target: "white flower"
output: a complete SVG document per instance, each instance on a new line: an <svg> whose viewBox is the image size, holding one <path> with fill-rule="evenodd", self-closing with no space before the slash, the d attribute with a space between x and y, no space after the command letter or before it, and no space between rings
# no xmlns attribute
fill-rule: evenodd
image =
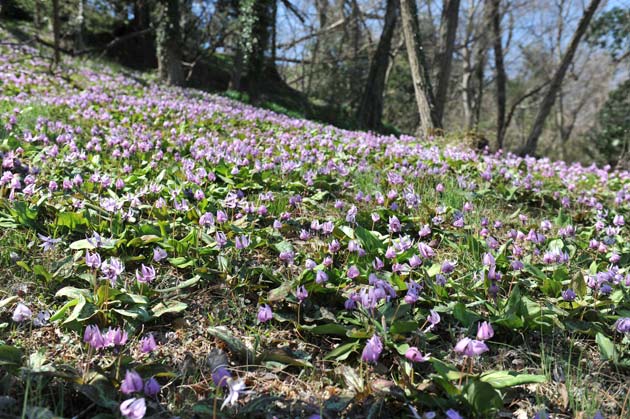
<svg viewBox="0 0 630 419"><path fill-rule="evenodd" d="M231 407L238 401L239 392L241 392L246 388L245 384L243 380L239 378L235 379L231 378L227 378L227 383L229 391L228 395L224 401L221 406L221 411L228 403Z"/></svg>

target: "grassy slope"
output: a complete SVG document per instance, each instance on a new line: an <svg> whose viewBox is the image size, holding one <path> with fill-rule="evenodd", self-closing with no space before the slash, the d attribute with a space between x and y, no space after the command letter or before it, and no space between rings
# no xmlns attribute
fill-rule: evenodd
<svg viewBox="0 0 630 419"><path fill-rule="evenodd" d="M2 56L0 145L4 154L22 147L21 163L39 168L33 195L11 194L10 183L2 186L0 266L5 296L1 340L31 360L16 360L8 346L0 349L6 372L1 392L16 402L7 412L19 415L36 405L62 416L106 414L125 398L117 390L125 369L134 368L146 378L155 374L165 388L149 411L209 417L224 395L212 382L206 356L217 347L228 353L232 373L245 379L251 393L219 415L294 416L322 413L327 417L399 417L410 414L409 404L421 412L456 409L466 416L495 417L498 412L529 415L542 406L558 415L591 417L598 408L610 418L628 413L628 337L613 331L617 318L630 315L629 287L610 278L612 292L605 296L587 287L587 276L610 271L608 259L614 251L621 256L620 273L624 278L630 258L627 224L614 234L593 227L598 218L611 228L614 215L628 215L628 173L611 174L558 163L481 155L459 147L440 147L411 138L379 137L292 119L200 92L151 87L96 64L72 62L54 77L46 73L47 63L31 51L17 52L4 48ZM371 289L368 279L374 256L386 261L380 277L395 288L398 297L371 310L344 310L344 301L355 292ZM81 341L86 324L124 326L132 339L120 358L110 350L92 354ZM490 320L496 329L488 352L476 360L471 375L458 372L469 368L452 350L459 338L476 335L478 320ZM93 280L93 273L85 264L85 250L124 260L126 270L113 289ZM544 376L546 382L492 388L478 374L507 370ZM41 327L13 322L10 315L19 299L34 311L57 311L59 320ZM372 365L358 361L367 339L377 333L386 344L378 364ZM420 241L431 246L437 254L417 269L396 271L394 263L408 264ZM491 251L503 276L493 297L481 255ZM547 219L552 223L542 243L507 236L512 229L528 234ZM334 222L332 236L315 232L309 241L298 236L316 220ZM431 362L412 365L402 355L410 344L432 354ZM144 263L155 267L159 277L147 287L135 282L135 273ZM228 214L228 222L199 228L200 215L222 209ZM160 347L150 356L139 353L136 343L149 332L155 334ZM557 247L570 254L570 263L544 264L542 254ZM402 303L410 279L425 286L416 305ZM231 209L229 192L243 193L242 208L267 206L267 214ZM322 286L303 265L310 258L330 276ZM256 322L258 306L270 303L275 315L269 324ZM523 251L524 271L514 271L509 265L516 243ZM95 232L116 242L94 249L84 240ZM389 261L385 256L386 247L404 246L405 236L415 244ZM330 267L323 267L332 237L342 244ZM63 240L51 251L42 250L37 233ZM439 285L440 267L444 260L457 262L444 285ZM443 317L432 332L423 332L430 309ZM616 238L603 253L588 248L589 239L603 241ZM463 227L452 226L468 201L473 204ZM307 286L309 298L299 305L293 293L299 284ZM87 302L61 309L67 301L81 302L75 291L58 292L68 286L78 288ZM151 261L156 245L168 250L168 260ZM561 300L561 290L575 289L579 297L572 303ZM389 232L388 220L395 215L402 221L401 232ZM62 184L79 174L84 180L64 191ZM245 250L234 245L243 234L252 240ZM281 252L293 251L294 264L278 260ZM430 235L422 239L417 234L423 224L432 224ZM223 249L217 246L216 232L224 232L228 241ZM351 281L346 273L355 264L361 276ZM564 238L558 233L571 224L577 232ZM356 222L348 221L347 210L357 206ZM590 207L596 202L610 211L605 215ZM346 249L360 244L367 256ZM375 195L397 192L379 203ZM122 212L105 209L119 202ZM485 217L491 221L485 232L481 222ZM499 240L496 250L487 235ZM26 368L20 373L14 368L18 362ZM204 198L190 196L201 190Z"/></svg>

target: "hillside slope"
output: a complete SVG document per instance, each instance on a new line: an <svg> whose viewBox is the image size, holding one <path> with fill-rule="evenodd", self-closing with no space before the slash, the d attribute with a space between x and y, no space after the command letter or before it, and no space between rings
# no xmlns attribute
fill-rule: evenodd
<svg viewBox="0 0 630 419"><path fill-rule="evenodd" d="M395 137L348 131L279 114L192 89L167 88L87 62L69 61L53 75L37 50L0 45L0 145L3 159L0 194L2 313L0 360L3 366L3 413L10 417L40 415L114 417L355 417L530 417L541 410L557 415L623 417L629 412L630 322L630 173L506 155L495 155L407 136Z"/></svg>

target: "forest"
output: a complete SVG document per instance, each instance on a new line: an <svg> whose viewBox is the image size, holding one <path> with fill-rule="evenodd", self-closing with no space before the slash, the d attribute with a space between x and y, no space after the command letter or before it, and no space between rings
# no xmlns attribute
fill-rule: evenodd
<svg viewBox="0 0 630 419"><path fill-rule="evenodd" d="M157 70L158 79L165 83L225 93L234 98L342 127L380 132L448 136L497 150L583 162L616 165L628 163L628 120L625 114L628 104L630 56L630 6L622 1L542 0L478 0L462 1L292 0L138 1L79 0L73 1L5 0L1 12L4 19L31 22L33 31L23 34L22 41L52 46L59 55L106 57L124 66L143 71Z"/></svg>

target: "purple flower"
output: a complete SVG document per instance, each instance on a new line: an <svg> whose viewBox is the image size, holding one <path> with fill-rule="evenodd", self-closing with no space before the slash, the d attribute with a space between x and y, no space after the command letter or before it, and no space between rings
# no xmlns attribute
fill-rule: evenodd
<svg viewBox="0 0 630 419"><path fill-rule="evenodd" d="M383 349L382 343L380 339L377 335L375 335L368 340L365 347L362 353L361 359L366 362L371 362L376 363Z"/></svg>
<svg viewBox="0 0 630 419"><path fill-rule="evenodd" d="M469 338L465 337L457 343L453 350L456 352L471 357L479 355L489 350L487 346L483 341L477 340L473 340Z"/></svg>
<svg viewBox="0 0 630 419"><path fill-rule="evenodd" d="M13 321L19 323L27 321L31 319L32 315L32 311L25 305L21 303L18 303L13 313L12 318Z"/></svg>
<svg viewBox="0 0 630 419"><path fill-rule="evenodd" d="M491 339L494 335L494 331L491 325L486 320L478 325L477 339L482 341L485 340Z"/></svg>
<svg viewBox="0 0 630 419"><path fill-rule="evenodd" d="M211 375L214 382L216 386L222 387L226 387L227 385L227 379L231 378L231 374L230 373L225 366L219 366L213 371Z"/></svg>
<svg viewBox="0 0 630 419"><path fill-rule="evenodd" d="M244 249L248 247L250 243L250 239L247 235L244 235L236 237L235 241L235 245L236 249Z"/></svg>
<svg viewBox="0 0 630 419"><path fill-rule="evenodd" d="M623 226L625 223L624 217L621 215L616 215L613 220L613 224L617 226Z"/></svg>
<svg viewBox="0 0 630 419"><path fill-rule="evenodd" d="M128 419L143 419L146 413L146 404L144 398L131 398L121 403L120 408L120 413Z"/></svg>
<svg viewBox="0 0 630 419"><path fill-rule="evenodd" d="M575 300L577 296L575 292L570 288L562 292L562 297L564 301L566 301L571 302Z"/></svg>
<svg viewBox="0 0 630 419"><path fill-rule="evenodd" d="M393 216L389 218L389 232L392 233L400 232L401 230L401 223L397 217Z"/></svg>
<svg viewBox="0 0 630 419"><path fill-rule="evenodd" d="M463 419L463 417L457 411L453 409L450 409L445 412L447 419Z"/></svg>
<svg viewBox="0 0 630 419"><path fill-rule="evenodd" d="M113 287L114 287L117 279L119 275L123 272L125 268L123 263L118 259L113 257L101 264L101 270L106 279L108 279Z"/></svg>
<svg viewBox="0 0 630 419"><path fill-rule="evenodd" d="M293 261L295 256L293 252L294 251L286 250L288 251L284 251L280 252L279 257L280 260L288 264L291 264Z"/></svg>
<svg viewBox="0 0 630 419"><path fill-rule="evenodd" d="M303 302L308 296L308 292L305 287L304 285L298 287L295 294L297 299L298 299L299 303Z"/></svg>
<svg viewBox="0 0 630 419"><path fill-rule="evenodd" d="M422 259L417 255L413 255L409 260L409 264L411 268L416 268L422 265Z"/></svg>
<svg viewBox="0 0 630 419"><path fill-rule="evenodd" d="M440 315L435 311L430 309L430 313L427 317L427 321L430 325L424 330L424 334L432 330L436 325L440 323L441 319Z"/></svg>
<svg viewBox="0 0 630 419"><path fill-rule="evenodd" d="M165 259L169 256L168 255L166 251L160 247L156 247L153 251L153 261L157 263L164 259Z"/></svg>
<svg viewBox="0 0 630 419"><path fill-rule="evenodd" d="M455 266L452 262L448 261L444 261L441 267L441 269L442 273L447 274L454 272Z"/></svg>
<svg viewBox="0 0 630 419"><path fill-rule="evenodd" d="M305 268L308 270L314 270L317 265L317 263L311 259L307 259L305 262Z"/></svg>
<svg viewBox="0 0 630 419"><path fill-rule="evenodd" d="M145 338L141 339L139 343L141 353L149 353L153 351L157 348L157 345L155 340L153 334L149 333Z"/></svg>
<svg viewBox="0 0 630 419"><path fill-rule="evenodd" d="M227 386L229 391L228 395L222 404L220 409L222 409L227 405L233 406L238 401L238 397L241 391L245 390L245 384L242 379L237 379L227 378Z"/></svg>
<svg viewBox="0 0 630 419"><path fill-rule="evenodd" d="M615 326L618 332L621 333L630 333L630 317L625 317L627 318L621 318L616 321Z"/></svg>
<svg viewBox="0 0 630 419"><path fill-rule="evenodd" d="M87 266L93 269L98 269L101 265L101 259L100 254L96 253L91 254L88 250L88 252L86 252L86 258L85 258Z"/></svg>
<svg viewBox="0 0 630 419"><path fill-rule="evenodd" d="M348 269L347 274L348 278L352 279L357 278L360 274L360 272L358 268L354 265L353 265Z"/></svg>
<svg viewBox="0 0 630 419"><path fill-rule="evenodd" d="M328 280L328 275L322 270L317 270L316 273L315 281L317 284L321 284L327 282Z"/></svg>
<svg viewBox="0 0 630 419"><path fill-rule="evenodd" d="M413 362L424 362L428 361L429 357L430 354L424 355L419 351L417 347L411 347L405 352L405 357L409 360Z"/></svg>
<svg viewBox="0 0 630 419"><path fill-rule="evenodd" d="M53 239L47 236L38 233L37 235L43 243L38 246L42 248L43 248L44 251L48 251L53 249L57 244L61 242L61 239Z"/></svg>
<svg viewBox="0 0 630 419"><path fill-rule="evenodd" d="M435 188L435 190L439 193L443 192L444 190L444 185L442 183L438 183Z"/></svg>
<svg viewBox="0 0 630 419"><path fill-rule="evenodd" d="M88 325L84 333L84 342L89 344L93 349L100 349L106 346L106 342L99 329L97 325Z"/></svg>
<svg viewBox="0 0 630 419"><path fill-rule="evenodd" d="M420 251L420 256L424 259L428 259L432 258L435 254L435 253L434 249L430 246L424 243L420 242L418 245L419 253Z"/></svg>
<svg viewBox="0 0 630 419"><path fill-rule="evenodd" d="M148 397L155 398L160 391L162 389L160 385L155 378L152 377L145 381L143 388L144 394Z"/></svg>
<svg viewBox="0 0 630 419"><path fill-rule="evenodd" d="M266 304L260 306L258 311L257 318L260 324L268 321L272 319L273 314L270 306Z"/></svg>
<svg viewBox="0 0 630 419"><path fill-rule="evenodd" d="M138 282L145 283L150 283L155 279L156 275L155 269L153 267L142 264L141 267L140 271L136 270L136 278Z"/></svg>
<svg viewBox="0 0 630 419"><path fill-rule="evenodd" d="M138 373L133 370L126 370L125 377L120 386L120 391L125 394L131 394L135 392L139 392L143 390L143 381L141 377Z"/></svg>
<svg viewBox="0 0 630 419"><path fill-rule="evenodd" d="M491 253L485 253L483 256L483 265L488 266L493 266L496 264L496 260L495 259Z"/></svg>
<svg viewBox="0 0 630 419"><path fill-rule="evenodd" d="M111 347L112 346L121 346L125 345L128 339L128 335L126 331L120 328L113 329L110 327L104 336L105 346Z"/></svg>

